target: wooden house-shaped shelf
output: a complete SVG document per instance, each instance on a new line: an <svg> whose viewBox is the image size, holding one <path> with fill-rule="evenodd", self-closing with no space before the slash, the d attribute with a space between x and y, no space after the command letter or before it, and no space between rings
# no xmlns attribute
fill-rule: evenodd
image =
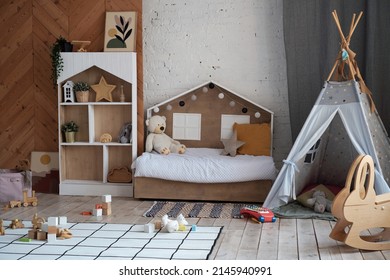
<svg viewBox="0 0 390 280"><path fill-rule="evenodd" d="M114 183L109 181L108 176L111 170L126 167L130 168L131 163L137 157L137 133L132 133L131 143L119 143L118 136L123 125L131 122L133 131L137 131L137 96L136 53L132 52L111 53L74 52L61 54L64 62L64 68L58 80L58 118L60 169L60 195L100 195L109 194L115 196L133 196L132 182ZM89 100L85 102L67 102L67 95L62 91L67 89L67 83L81 81L93 85L99 84L103 76L108 84L116 87L112 94L112 101L102 101L96 102L96 93L91 89ZM75 142L71 143L66 142L61 132L61 125L74 120L79 127ZM112 137L112 142L102 142L101 137L108 134ZM125 98L121 100L122 91Z"/></svg>

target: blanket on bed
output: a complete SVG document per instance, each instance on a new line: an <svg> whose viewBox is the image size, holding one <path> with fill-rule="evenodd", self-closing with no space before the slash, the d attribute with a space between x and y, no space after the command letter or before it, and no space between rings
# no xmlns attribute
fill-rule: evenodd
<svg viewBox="0 0 390 280"><path fill-rule="evenodd" d="M239 182L261 180L274 180L276 176L277 171L275 167L273 158L268 156L262 156L240 155L233 157L221 155L223 149L199 148L188 148L185 154L178 154L172 153L168 155L163 155L155 153L144 153L136 159L132 166L135 170L134 177L149 177L177 181L189 182L210 183Z"/></svg>

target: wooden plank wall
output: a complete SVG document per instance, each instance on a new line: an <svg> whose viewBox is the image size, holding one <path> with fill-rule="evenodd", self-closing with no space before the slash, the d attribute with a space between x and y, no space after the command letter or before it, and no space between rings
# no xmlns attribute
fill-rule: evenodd
<svg viewBox="0 0 390 280"><path fill-rule="evenodd" d="M143 152L144 132L142 50L142 0L85 0L81 1L71 0L1 0L0 5L0 168L13 168L19 159L30 158L31 151L41 151L54 152L58 151L58 132L57 93L51 82L51 67L50 50L53 43L60 35L69 40L88 40L92 42L87 51L103 51L105 16L105 11L137 11L137 32L136 36L138 69L137 73L138 77L138 153Z"/></svg>

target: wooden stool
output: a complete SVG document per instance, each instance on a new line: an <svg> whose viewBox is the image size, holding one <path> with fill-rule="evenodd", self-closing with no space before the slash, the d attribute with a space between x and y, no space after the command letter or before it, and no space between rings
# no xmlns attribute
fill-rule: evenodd
<svg viewBox="0 0 390 280"><path fill-rule="evenodd" d="M332 213L338 220L330 235L331 238L343 242L348 245L355 248L367 250L385 250L390 249L390 193L380 195L376 195L374 188L374 181L375 173L373 159L368 155L359 155L352 164L348 173L345 186L335 197L332 207ZM376 230L379 228L381 231L372 235L362 235L363 231Z"/></svg>

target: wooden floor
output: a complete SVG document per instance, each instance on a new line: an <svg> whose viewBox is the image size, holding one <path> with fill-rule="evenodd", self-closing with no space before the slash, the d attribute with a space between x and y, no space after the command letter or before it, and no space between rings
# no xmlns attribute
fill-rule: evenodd
<svg viewBox="0 0 390 280"><path fill-rule="evenodd" d="M329 221L305 219L279 219L274 223L257 224L250 220L242 219L190 218L187 222L201 226L224 226L222 233L217 241L214 249L211 254L210 259L221 260L253 260L257 259L266 260L390 260L390 251L364 251L355 249L333 240L328 237L334 223ZM100 217L84 216L79 213L86 211L91 211L95 204L101 202L101 197L79 196L61 196L54 194L37 193L38 206L34 207L30 206L26 207L7 209L1 208L0 218L8 220L17 218L30 221L35 213L42 217L57 216L67 216L69 222L97 221L113 223L124 223L145 224L154 220L152 218L142 217L143 213L150 208L153 202L121 197L113 197L112 206L112 215Z"/></svg>

